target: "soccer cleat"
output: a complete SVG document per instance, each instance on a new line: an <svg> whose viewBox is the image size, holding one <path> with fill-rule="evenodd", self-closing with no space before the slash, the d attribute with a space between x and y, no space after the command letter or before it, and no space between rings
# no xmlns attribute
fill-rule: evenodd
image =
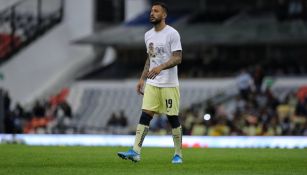
<svg viewBox="0 0 307 175"><path fill-rule="evenodd" d="M118 152L117 155L121 158L126 160L128 159L134 162L137 162L141 160L140 154L136 153L133 149L131 149L126 152Z"/></svg>
<svg viewBox="0 0 307 175"><path fill-rule="evenodd" d="M183 163L183 162L182 158L178 155L177 154L175 155L174 156L172 160L172 163L175 164L179 164Z"/></svg>

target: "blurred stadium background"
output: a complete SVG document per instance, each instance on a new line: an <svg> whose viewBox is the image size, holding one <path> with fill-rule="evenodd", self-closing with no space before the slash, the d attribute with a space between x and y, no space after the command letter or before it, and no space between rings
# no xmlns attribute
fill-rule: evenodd
<svg viewBox="0 0 307 175"><path fill-rule="evenodd" d="M132 145L133 137L140 114L142 97L137 95L134 88L143 68L146 56L143 38L145 33L151 26L148 22L149 9L152 0L0 0L0 142L22 142L35 145L98 145L127 146ZM181 116L184 136L183 141L185 147L273 147L306 148L307 144L307 0L207 0L164 0L169 6L168 24L174 26L180 32L184 51L183 61L179 68L181 99ZM168 136L170 128L164 117L157 117L151 123L150 138L145 139L145 146L171 146L172 142Z"/></svg>

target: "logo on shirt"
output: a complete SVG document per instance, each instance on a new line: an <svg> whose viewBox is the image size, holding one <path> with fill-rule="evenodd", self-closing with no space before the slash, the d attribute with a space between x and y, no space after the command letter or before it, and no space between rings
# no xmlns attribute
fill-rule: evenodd
<svg viewBox="0 0 307 175"><path fill-rule="evenodd" d="M162 45L159 46L159 45L155 47L154 44L155 43L150 42L148 48L148 53L150 57L154 57L154 58L156 57L163 58L165 53L166 53L164 46Z"/></svg>
<svg viewBox="0 0 307 175"><path fill-rule="evenodd" d="M151 42L150 41L148 49L148 53L150 57L156 57L155 51L154 48L154 44Z"/></svg>

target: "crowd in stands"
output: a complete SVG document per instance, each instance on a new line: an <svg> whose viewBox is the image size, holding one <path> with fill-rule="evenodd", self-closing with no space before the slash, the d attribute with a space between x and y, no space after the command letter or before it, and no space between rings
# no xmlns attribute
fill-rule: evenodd
<svg viewBox="0 0 307 175"><path fill-rule="evenodd" d="M256 67L252 72L242 69L235 80L237 83L238 93L224 98L215 97L198 104L192 104L189 108L181 110L180 117L184 135L197 135L220 136L238 135L249 136L285 136L289 135L300 136L307 136L307 87L303 86L297 89L291 89L282 99L278 93L274 93L270 87L270 82L264 83L265 74L261 67ZM5 133L46 133L50 134L59 133L75 133L71 121L73 114L70 106L65 99L68 93L67 89L47 100L41 101L37 101L30 107L25 107L18 103L12 108L10 95L8 91L1 89L4 115L4 125ZM131 128L128 118L123 110L112 113L105 127L108 134L133 134L135 128ZM151 124L150 130L151 134L157 134L164 135L169 133L171 129L166 118L167 117L155 117ZM208 114L209 118L204 119L204 114Z"/></svg>
<svg viewBox="0 0 307 175"><path fill-rule="evenodd" d="M279 101L276 97L273 96L269 89L265 92L261 93L254 93L256 92L250 93L247 99L240 95L237 96L235 100L235 110L231 113L226 111L223 103L212 104L209 100L203 113L211 115L211 119L207 121L203 119L203 115L199 115L199 108L196 106L186 110L182 113L183 121L183 131L185 135L199 135L220 136L235 135L258 136L270 136L277 135L275 136L288 135L307 135L307 99L300 101L294 93L289 94L287 98L283 101Z"/></svg>
<svg viewBox="0 0 307 175"><path fill-rule="evenodd" d="M37 101L30 107L25 108L21 104L17 103L12 109L11 106L11 100L10 95L8 91L2 89L3 93L4 119L4 133L12 133L16 134L21 133L42 133L49 134L66 133L71 126L71 120L73 116L72 112L71 107L65 99L65 95L67 95L67 91L65 89L58 95L52 97L48 100Z"/></svg>
<svg viewBox="0 0 307 175"><path fill-rule="evenodd" d="M272 92L270 86L272 82L268 82L266 87L263 82L265 76L260 66L258 67L252 72L242 70L236 79L239 93L223 100L217 101L213 98L199 104L194 104L189 108L182 110L180 116L184 135L197 135L220 136L286 136L290 135L297 136L307 136L307 87L302 87L289 92L284 98L280 98ZM153 134L159 134L164 135L170 132L170 127L166 118L167 117L156 117L151 123L150 132ZM232 110L227 109L227 104L231 104L234 106ZM204 119L204 114L208 114L209 118Z"/></svg>
<svg viewBox="0 0 307 175"><path fill-rule="evenodd" d="M122 110L118 112L120 113L114 112L113 112L107 122L106 127L107 132L111 134L127 134L129 131L128 118L125 114L123 110Z"/></svg>
<svg viewBox="0 0 307 175"><path fill-rule="evenodd" d="M126 115L125 115L123 110L121 110L119 114L119 115L114 112L112 114L107 123L107 126L114 127L127 127L128 125L128 121Z"/></svg>
<svg viewBox="0 0 307 175"><path fill-rule="evenodd" d="M270 87L263 86L263 82L264 74L259 66L253 73L242 70L237 78L237 82L239 94L232 100L235 107L233 111L226 110L225 107L226 101L214 103L214 99L208 100L205 105L195 105L190 108L185 110L182 113L183 121L183 131L185 135L206 135L215 136L236 135L257 136L280 135L307 135L307 98L306 87L302 87L294 92L288 93L284 99L281 99L271 91ZM211 119L207 121L203 119L203 114L210 114Z"/></svg>

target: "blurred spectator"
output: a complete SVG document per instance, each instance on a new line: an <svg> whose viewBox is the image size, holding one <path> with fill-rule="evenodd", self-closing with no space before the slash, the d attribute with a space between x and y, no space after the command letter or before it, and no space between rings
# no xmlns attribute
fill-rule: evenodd
<svg viewBox="0 0 307 175"><path fill-rule="evenodd" d="M64 100L59 104L57 106L55 112L55 119L53 125L53 130L56 130L57 133L66 133L71 127L72 121L71 121L73 116L72 113L70 105Z"/></svg>
<svg viewBox="0 0 307 175"><path fill-rule="evenodd" d="M22 133L23 131L23 121L22 116L21 116L17 113L14 111L12 113L11 111L11 116L13 124L13 127L14 133Z"/></svg>
<svg viewBox="0 0 307 175"><path fill-rule="evenodd" d="M182 123L183 129L183 134L188 135L190 135L192 131L193 124L195 121L197 117L197 115L190 110L188 108L187 112L186 110L183 116L183 125Z"/></svg>
<svg viewBox="0 0 307 175"><path fill-rule="evenodd" d="M262 66L257 65L254 71L252 76L253 78L254 83L256 92L259 93L261 92L262 84L263 80L265 76L264 70L260 67Z"/></svg>
<svg viewBox="0 0 307 175"><path fill-rule="evenodd" d="M210 114L211 116L215 116L216 114L215 108L214 105L213 105L211 100L209 99L206 103L206 107L204 112L206 113L204 114Z"/></svg>
<svg viewBox="0 0 307 175"><path fill-rule="evenodd" d="M18 111L14 110L12 111L8 110L7 112L6 110L6 115L4 117L4 132L7 133L17 134L18 133L22 133L23 122L21 121L23 120L22 117Z"/></svg>
<svg viewBox="0 0 307 175"><path fill-rule="evenodd" d="M281 125L282 131L282 135L291 135L291 130L293 127L292 123L291 122L289 117L287 117L283 119Z"/></svg>
<svg viewBox="0 0 307 175"><path fill-rule="evenodd" d="M226 118L224 117L219 117L218 122L211 127L209 128L208 135L211 136L226 136L230 134L230 129L228 125L227 127Z"/></svg>
<svg viewBox="0 0 307 175"><path fill-rule="evenodd" d="M15 130L17 133L22 133L23 131L23 126L25 122L25 115L23 107L22 107L18 102L15 106L14 110L11 113L12 116L14 120L14 124Z"/></svg>
<svg viewBox="0 0 307 175"><path fill-rule="evenodd" d="M219 116L217 117L223 116L224 117L225 116L226 118L227 114L225 107L222 103L217 103L219 104L216 104L215 116Z"/></svg>
<svg viewBox="0 0 307 175"><path fill-rule="evenodd" d="M72 114L71 105L70 107L69 103L65 100L59 104L59 107L63 110L64 114L65 117L72 118L73 117Z"/></svg>
<svg viewBox="0 0 307 175"><path fill-rule="evenodd" d="M305 123L303 126L301 133L302 136L307 136L307 119Z"/></svg>
<svg viewBox="0 0 307 175"><path fill-rule="evenodd" d="M279 122L279 120L277 116L275 116L271 118L269 128L270 126L270 130L271 128L275 136L279 136L282 135L282 128Z"/></svg>
<svg viewBox="0 0 307 175"><path fill-rule="evenodd" d="M125 114L123 110L120 111L119 122L119 126L123 127L127 127L128 125L127 116L126 118Z"/></svg>
<svg viewBox="0 0 307 175"><path fill-rule="evenodd" d="M45 116L45 109L43 105L37 100L34 105L32 109L32 113L34 116L35 117L41 118Z"/></svg>
<svg viewBox="0 0 307 175"><path fill-rule="evenodd" d="M198 121L195 122L192 127L191 135L199 135L199 136L207 134L206 133L206 128L203 122L198 120Z"/></svg>
<svg viewBox="0 0 307 175"><path fill-rule="evenodd" d="M11 100L11 98L9 92L6 90L4 90L3 102L4 104L4 112L6 113L10 112Z"/></svg>
<svg viewBox="0 0 307 175"><path fill-rule="evenodd" d="M279 105L278 105L277 109L277 113L279 117L280 120L284 120L284 119L293 115L291 107L289 104L284 103Z"/></svg>
<svg viewBox="0 0 307 175"><path fill-rule="evenodd" d="M116 114L117 113L113 112L110 117L107 123L107 126L115 127L119 125L119 119Z"/></svg>
<svg viewBox="0 0 307 175"><path fill-rule="evenodd" d="M237 85L239 89L241 97L245 100L247 100L249 96L249 95L252 91L252 90L254 87L254 83L252 78L250 74L244 69L242 69L240 73L237 77L236 79Z"/></svg>
<svg viewBox="0 0 307 175"><path fill-rule="evenodd" d="M8 91L4 89L2 89L3 110L3 115L4 115L3 119L4 127L4 132L7 133L14 133L14 118L13 118L10 110L11 100L10 96Z"/></svg>
<svg viewBox="0 0 307 175"><path fill-rule="evenodd" d="M52 105L52 104L49 100L45 105L45 116L51 118L55 118L56 116L56 114L58 106Z"/></svg>
<svg viewBox="0 0 307 175"><path fill-rule="evenodd" d="M236 111L240 112L239 113L243 112L246 106L246 101L242 99L242 98L239 94L237 97L236 95L235 102L235 107Z"/></svg>
<svg viewBox="0 0 307 175"><path fill-rule="evenodd" d="M295 114L298 116L305 116L306 118L307 114L307 98L306 96L305 100L302 100L298 101L298 102L295 108Z"/></svg>
<svg viewBox="0 0 307 175"><path fill-rule="evenodd" d="M292 19L297 19L301 18L302 20L303 16L303 5L302 0L291 0L289 1L288 10L289 18Z"/></svg>
<svg viewBox="0 0 307 175"><path fill-rule="evenodd" d="M267 102L267 106L268 106L273 110L275 111L280 102L279 101L272 93L270 89L266 89L265 94L268 100Z"/></svg>
<svg viewBox="0 0 307 175"><path fill-rule="evenodd" d="M17 115L21 118L25 118L25 113L23 108L20 103L17 103L15 106L14 111L15 115Z"/></svg>

